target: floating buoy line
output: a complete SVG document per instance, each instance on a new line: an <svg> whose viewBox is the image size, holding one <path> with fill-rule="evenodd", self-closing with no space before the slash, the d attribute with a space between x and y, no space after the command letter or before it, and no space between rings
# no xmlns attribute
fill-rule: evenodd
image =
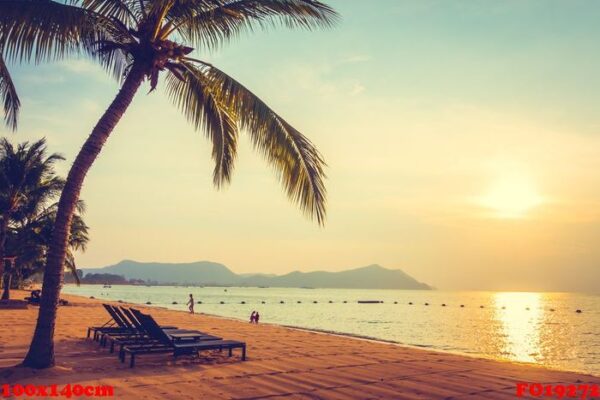
<svg viewBox="0 0 600 400"><path fill-rule="evenodd" d="M356 303L359 304L384 304L384 300L357 300ZM574 311L579 314L583 313L583 309L575 309ZM452 306L446 303L441 303L441 307L450 307ZM238 303L242 305L251 304L243 300ZM226 301L220 301L217 303L212 303L215 304L225 305ZM551 312L555 312L557 310L554 308L548 308L547 311ZM327 303L330 304L336 304L336 302L332 300L328 300ZM276 303L281 304L286 304L286 301L280 300ZM348 304L349 303L346 299L338 303ZM204 303L201 301L196 301L197 304L211 304L209 303ZM430 306L430 302L426 302L422 304L425 306ZM296 300L296 304L300 304L304 303L300 300ZM154 304L150 301L146 301L145 304L148 305ZM176 301L172 301L171 304L174 305L180 304ZM268 304L265 300L259 301L262 304ZM411 301L406 304L411 306L415 304ZM396 305L401 304L397 301L393 301L393 304ZM459 307L464 308L467 306L464 304L460 304ZM525 307L524 310L529 311L532 309L529 307ZM120 299L116 301L119 303L124 303L124 301ZM484 310L485 306L484 305L480 305L479 308ZM506 306L501 306L501 310L506 310ZM316 304L320 303L316 300L311 303ZM95 299L95 296L89 296L90 299Z"/></svg>

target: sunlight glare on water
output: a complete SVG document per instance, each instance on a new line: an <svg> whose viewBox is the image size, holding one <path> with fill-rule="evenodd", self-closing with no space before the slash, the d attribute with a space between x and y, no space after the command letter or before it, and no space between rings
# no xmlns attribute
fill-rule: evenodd
<svg viewBox="0 0 600 400"><path fill-rule="evenodd" d="M537 362L540 358L541 347L540 330L543 325L543 320L545 311L541 308L542 302L541 300L542 294L538 293L519 293L502 292L494 294L494 298L496 319L501 322L502 335L498 335L504 349L503 354L508 358L516 361L527 362Z"/></svg>

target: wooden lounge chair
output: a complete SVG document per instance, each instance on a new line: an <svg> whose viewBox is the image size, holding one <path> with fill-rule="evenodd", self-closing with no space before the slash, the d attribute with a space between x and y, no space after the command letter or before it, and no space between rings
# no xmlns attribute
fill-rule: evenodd
<svg viewBox="0 0 600 400"><path fill-rule="evenodd" d="M137 333L133 334L113 334L109 333L104 336L104 346L109 340L111 344L110 351L113 354L115 345L120 345L120 354L124 345L142 345L155 344L157 341L151 337L143 323L140 322L129 309L121 306L121 310L125 317L135 326ZM197 330L177 329L173 329L173 327L168 327L160 326L160 329L163 330L172 341L187 341L214 340L221 340L222 338L210 335Z"/></svg>
<svg viewBox="0 0 600 400"><path fill-rule="evenodd" d="M246 344L242 342L230 340L211 340L189 341L180 341L174 340L167 335L150 316L140 313L139 318L148 332L150 336L154 341L144 345L127 345L123 347L119 354L121 362L125 362L126 355L130 353L130 367L134 368L136 355L144 354L172 353L175 358L181 355L199 355L199 352L207 350L228 350L231 357L232 350L239 347L242 351L241 357L244 362L246 359Z"/></svg>
<svg viewBox="0 0 600 400"><path fill-rule="evenodd" d="M108 332L125 332L130 331L130 328L115 314L111 305L107 304L102 304L105 309L111 317L111 319L102 325L95 327L88 327L87 332L87 338L89 338L91 333L94 332L93 339L94 341L98 340L103 333Z"/></svg>
<svg viewBox="0 0 600 400"><path fill-rule="evenodd" d="M121 329L112 330L112 329L101 331L99 334L100 345L105 346L108 338L113 337L134 337L146 335L146 332L139 325L139 324L135 318L131 313L127 314L117 307L116 306L106 305L107 310L120 327ZM161 326L161 329L182 332L190 332L187 330L181 330L174 326ZM132 320L130 317L131 314Z"/></svg>

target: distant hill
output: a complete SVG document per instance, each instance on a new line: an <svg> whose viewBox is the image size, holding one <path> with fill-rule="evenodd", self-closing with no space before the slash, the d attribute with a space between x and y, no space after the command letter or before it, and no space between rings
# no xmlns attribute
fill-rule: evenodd
<svg viewBox="0 0 600 400"><path fill-rule="evenodd" d="M117 264L98 269L84 269L84 273L108 273L121 275L128 279L142 279L146 281L155 281L159 283L173 283L225 285L229 285L236 284L240 278L225 266L221 264L212 262L204 261L189 263L153 263L140 262L129 260L123 260Z"/></svg>
<svg viewBox="0 0 600 400"><path fill-rule="evenodd" d="M124 260L117 264L97 269L84 269L84 273L107 273L121 275L128 279L140 279L164 284L169 283L229 286L256 286L289 287L334 288L395 289L417 289L428 290L432 288L426 284L419 282L402 271L389 269L376 265L337 272L316 271L312 272L301 272L297 271L283 275L261 274L235 274L222 264L206 261L187 263L146 263L129 260Z"/></svg>
<svg viewBox="0 0 600 400"><path fill-rule="evenodd" d="M300 287L329 288L353 288L394 289L431 289L428 285L419 282L401 270L393 270L384 268L378 265L370 265L370 266L338 272L328 272L324 271L306 272L295 271L285 275L272 277L266 277L258 276L250 277L244 280L246 286Z"/></svg>

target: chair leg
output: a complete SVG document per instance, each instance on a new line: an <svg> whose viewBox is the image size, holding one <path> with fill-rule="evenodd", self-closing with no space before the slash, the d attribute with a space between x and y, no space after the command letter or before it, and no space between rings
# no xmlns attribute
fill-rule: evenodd
<svg viewBox="0 0 600 400"><path fill-rule="evenodd" d="M130 367L131 368L133 368L135 364L135 353L132 352L131 354Z"/></svg>
<svg viewBox="0 0 600 400"><path fill-rule="evenodd" d="M232 348L231 347L227 350L230 350L228 352L228 356L231 357L232 355Z"/></svg>
<svg viewBox="0 0 600 400"><path fill-rule="evenodd" d="M246 359L246 348L245 344L242 348L242 361L245 361Z"/></svg>

